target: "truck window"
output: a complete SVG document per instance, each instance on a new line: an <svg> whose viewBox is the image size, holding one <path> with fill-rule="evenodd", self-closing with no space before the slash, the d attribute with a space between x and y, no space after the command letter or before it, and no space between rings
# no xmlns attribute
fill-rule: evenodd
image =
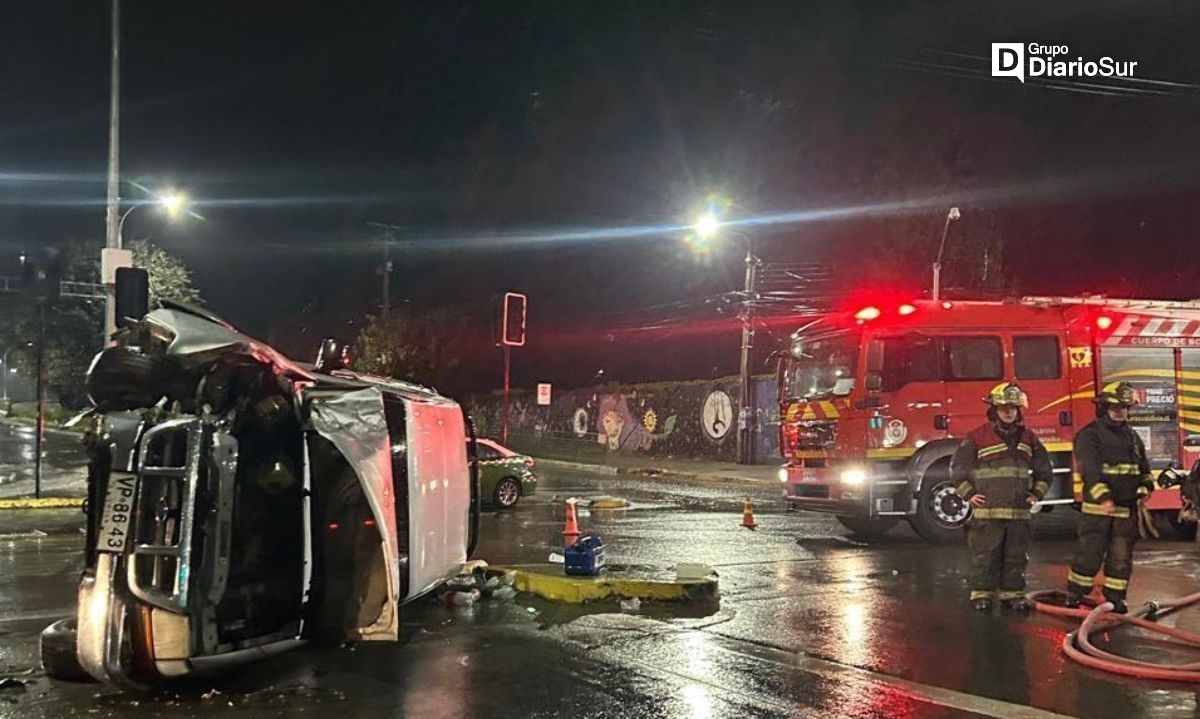
<svg viewBox="0 0 1200 719"><path fill-rule="evenodd" d="M1058 379L1061 375L1059 338L1052 336L1018 336L1013 338L1015 377L1020 380Z"/></svg>
<svg viewBox="0 0 1200 719"><path fill-rule="evenodd" d="M878 340L883 345L882 384L881 390L885 392L896 391L910 382L925 381L936 381L938 377L938 368L936 344L931 337L911 335L902 337L885 337Z"/></svg>
<svg viewBox="0 0 1200 719"><path fill-rule="evenodd" d="M945 350L945 364L944 379L952 381L987 380L999 380L1003 378L1003 358L1000 339L996 337L985 336L967 337L951 337L943 338Z"/></svg>

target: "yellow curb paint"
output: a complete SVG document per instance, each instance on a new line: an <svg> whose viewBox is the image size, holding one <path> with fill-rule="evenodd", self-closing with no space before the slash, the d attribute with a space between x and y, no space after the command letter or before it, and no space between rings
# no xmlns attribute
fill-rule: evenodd
<svg viewBox="0 0 1200 719"><path fill-rule="evenodd" d="M80 498L72 498L54 497L37 499L30 498L0 499L0 509L25 509L48 508L77 508L82 507L84 499Z"/></svg>
<svg viewBox="0 0 1200 719"><path fill-rule="evenodd" d="M515 572L513 585L518 591L532 593L545 599L570 603L580 603L614 597L680 602L687 601L701 602L715 600L718 595L717 580L713 578L690 580L665 581L607 576L591 577L576 577L559 574L552 574L513 567L491 567L496 571L502 572L510 570Z"/></svg>

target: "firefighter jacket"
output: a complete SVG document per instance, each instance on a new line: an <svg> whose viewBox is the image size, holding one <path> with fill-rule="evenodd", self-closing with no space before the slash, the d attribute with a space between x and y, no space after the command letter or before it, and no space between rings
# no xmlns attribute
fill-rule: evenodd
<svg viewBox="0 0 1200 719"><path fill-rule="evenodd" d="M984 506L972 508L975 519L1029 519L1029 496L1041 501L1049 488L1053 471L1048 452L1038 438L1022 425L1017 425L1003 434L992 422L976 428L964 438L951 460L951 475L957 486L957 493L966 501L976 494L981 494L986 498Z"/></svg>
<svg viewBox="0 0 1200 719"><path fill-rule="evenodd" d="M1153 489L1153 480L1144 445L1140 437L1125 423L1115 422L1103 416L1089 424L1077 434L1074 443L1075 465L1083 484L1082 510L1084 514L1107 515L1101 504L1110 499L1117 505L1112 517L1130 517L1140 498L1148 496Z"/></svg>

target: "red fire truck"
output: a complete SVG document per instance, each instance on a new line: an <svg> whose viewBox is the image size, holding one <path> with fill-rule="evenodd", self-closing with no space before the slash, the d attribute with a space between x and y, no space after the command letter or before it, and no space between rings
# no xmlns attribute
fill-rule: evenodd
<svg viewBox="0 0 1200 719"><path fill-rule="evenodd" d="M1143 440L1156 475L1162 470L1191 468L1200 458L1200 302L1129 300L1092 297L1025 297L1006 301L915 301L882 303L803 319L778 367L781 451L787 464L779 471L786 499L796 508L834 514L848 528L861 535L880 535L904 518L928 542L955 542L970 515L970 507L956 493L949 476L949 460L961 437L985 420L984 395L1000 381L1016 380L1030 397L1024 421L1042 440L1054 461L1055 483L1033 512L1078 502L1082 481L1072 472L1071 447L1076 432L1096 417L1093 399L1097 387L1116 379L1132 383L1141 401L1132 411L1130 423ZM1156 491L1147 504L1160 531L1183 534L1195 528L1179 524L1180 493L1173 487Z"/></svg>

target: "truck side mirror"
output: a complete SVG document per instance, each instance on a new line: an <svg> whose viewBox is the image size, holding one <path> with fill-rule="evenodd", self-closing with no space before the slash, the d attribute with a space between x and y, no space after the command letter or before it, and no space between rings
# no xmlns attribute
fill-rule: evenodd
<svg viewBox="0 0 1200 719"><path fill-rule="evenodd" d="M868 378L870 373L874 373L878 374L882 372L884 361L884 345L882 341L878 340L873 340L868 344L867 353L867 366Z"/></svg>

